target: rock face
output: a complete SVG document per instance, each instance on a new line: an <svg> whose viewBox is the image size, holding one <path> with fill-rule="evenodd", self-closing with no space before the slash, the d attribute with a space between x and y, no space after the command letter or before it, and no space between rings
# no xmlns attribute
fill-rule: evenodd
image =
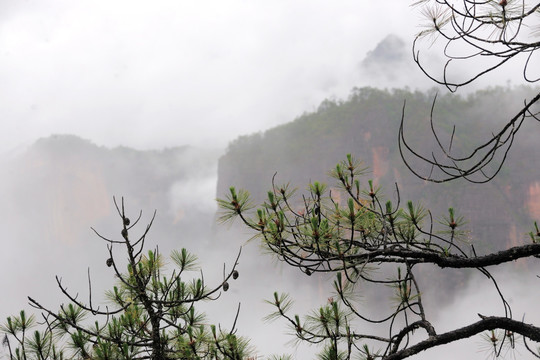
<svg viewBox="0 0 540 360"><path fill-rule="evenodd" d="M460 181L444 184L425 183L414 176L404 165L399 153L397 139L405 99L406 103L404 115L406 140L418 151L429 156L436 146L429 125L430 111L434 94L413 93L405 90L382 91L368 88L354 90L346 101L324 101L315 113L305 114L291 122L259 134L242 137L233 142L219 162L218 185L218 197L224 196L231 185L248 190L256 200L261 200L270 188L273 174L277 172L277 184L289 183L303 191L310 181L322 181L332 185L334 180L325 175L348 153L364 161L372 171L364 180L372 179L382 187L387 199L396 200L395 183L399 186L402 204L409 200L422 202L436 218L446 215L449 207L454 207L468 219L471 239L479 251L490 251L524 243L535 219L540 220L540 163L533 139L540 134L540 127L527 123L515 143L501 172L494 181L481 185ZM439 96L436 102L434 120L436 129L443 142L448 143L454 123L456 128L453 144L454 156L488 139L519 107L527 96L528 89L506 89L498 88L473 94L466 98L451 96ZM428 174L424 164L416 162L413 167Z"/></svg>

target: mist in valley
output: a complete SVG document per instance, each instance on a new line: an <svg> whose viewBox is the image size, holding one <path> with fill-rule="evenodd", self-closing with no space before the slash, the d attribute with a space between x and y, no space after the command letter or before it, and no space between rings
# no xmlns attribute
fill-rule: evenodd
<svg viewBox="0 0 540 360"><path fill-rule="evenodd" d="M241 249L238 269L241 275L218 300L202 305L210 323L218 323L227 329L233 324L239 303L238 334L249 338L258 355L291 354L297 359L313 359L319 348L295 343L293 332L283 321L266 322L262 319L275 309L264 301L272 299L274 291L289 293L296 302L292 312L303 316L325 304L333 295L331 274L307 276L270 256L249 231L238 224L218 224L216 197L223 197L229 186L241 186L231 174L269 190L272 174L278 170L278 178L304 191L308 181L321 179L327 183L328 166L310 166L305 180L291 170L304 162L295 154L275 158L267 168L268 174L248 175L236 167L226 167L232 144L239 139L268 139L275 129L319 111L329 104L344 102L355 88L408 89L412 98L416 92L447 94L427 79L412 61L410 53L411 40L418 29L418 13L400 0L385 2L396 10L385 14L385 22L377 21L380 5L346 1L338 5L326 1L304 2L247 3L239 1L192 4L162 0L153 4L135 1L79 3L7 0L0 4L0 86L2 129L0 136L0 211L3 257L0 263L0 320L25 309L29 312L28 295L54 310L67 301L56 284L55 276L83 301L89 297L88 280L91 276L93 303L104 301L102 294L116 283L111 269L105 264L109 256L106 244L91 229L106 237L120 238L122 224L112 201L124 199L128 216L134 220L142 210L141 223L133 230L140 233L157 212L146 246L166 256L174 249L186 248L199 257L206 284L215 287L223 281L223 268L230 269ZM425 286L425 310L436 318L439 333L478 320L478 314L503 315L505 311L490 280L479 273L452 270L450 277L456 279L451 291ZM467 132L469 118L482 123L478 138L489 136L530 93L530 88L520 88L513 70L491 76L463 94L463 98L487 86L503 86L504 100L478 104L465 119L456 119L457 132ZM514 310L514 318L540 324L537 296L539 265L531 261L505 265L496 271L502 291ZM415 357L419 359L489 358L485 340L475 337L465 342L442 346ZM533 189L516 195L521 206L515 213L540 214L535 203L540 197L531 179L538 178L538 166L522 167L526 180L493 186ZM359 285L363 310L377 318L391 311L391 300L369 287ZM534 148L539 134L535 124L525 124L519 139L526 152ZM510 229L515 243L524 244L531 224L521 218L529 227ZM368 140L364 135L352 134L342 142L351 148ZM403 184L419 189L424 185L421 180L402 175ZM521 348L507 358L530 359L531 355ZM372 153L353 154L374 168ZM474 186L465 190L482 197L492 193ZM446 270L436 270L425 277L430 285ZM397 141L398 117L395 127L384 130ZM248 152L244 168L261 155ZM441 60L435 54L426 64L437 68ZM385 334L383 330L360 324L361 329ZM519 164L520 154L511 154L509 161ZM407 171L394 165L388 174ZM114 247L113 252L123 258L122 248ZM480 222L472 237L486 224ZM444 195L453 203L453 194Z"/></svg>

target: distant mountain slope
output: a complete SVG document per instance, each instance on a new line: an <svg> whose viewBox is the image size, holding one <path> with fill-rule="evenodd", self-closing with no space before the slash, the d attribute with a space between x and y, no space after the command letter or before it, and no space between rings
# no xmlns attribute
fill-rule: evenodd
<svg viewBox="0 0 540 360"><path fill-rule="evenodd" d="M159 244L159 250L166 254L172 249L187 248L198 253L207 248L211 240L213 218L216 208L214 200L218 152L187 147L179 147L156 151L142 151L121 147L111 149L97 146L86 140L70 135L59 135L39 140L25 150L2 160L0 170L0 218L2 224L1 248L5 255L0 266L0 288L10 293L2 299L1 319L25 307L27 295L34 296L52 305L57 304L60 294L54 281L54 275L60 275L69 286L76 286L76 291L85 290L88 266L92 269L93 288L97 300L114 279L105 263L109 255L105 244L91 231L90 226L109 238L119 239L121 227L111 197L125 197L127 215L134 220L143 211L141 223L133 232L134 236L144 229L156 209L158 214L147 240L148 248ZM120 247L116 246L115 251L123 259Z"/></svg>
<svg viewBox="0 0 540 360"><path fill-rule="evenodd" d="M206 184L204 178L215 180L215 170L218 153L187 147L179 147L155 151L140 151L123 147L111 149L97 146L86 140L70 135L59 135L39 140L18 156L4 164L3 182L8 190L6 196L10 198L10 211L14 216L26 213L36 222L40 224L41 234L47 234L66 243L78 242L78 232L87 230L90 225L97 226L102 220L113 216L112 196L125 197L131 211L138 212L141 208L148 212L158 209L160 222L170 227L191 217L196 218L201 210L201 203L209 204L209 201L188 196L174 196L176 192L182 192L182 183L189 183L192 188L197 178L199 185ZM216 206L207 205L206 212L210 215ZM196 194L198 189L190 188L191 194ZM211 184L206 190L211 191L216 186Z"/></svg>
<svg viewBox="0 0 540 360"><path fill-rule="evenodd" d="M419 151L429 156L435 144L429 128L429 115L435 92L427 93L413 92L406 90L379 90L371 88L354 89L348 99L340 101L332 100L323 101L316 112L304 114L290 123L269 130L263 133L240 137L230 145L225 155L220 158L218 170L218 196L223 196L231 185L249 190L257 200L261 200L271 185L272 176L276 171L278 184L289 182L294 186L304 189L310 181L319 180L334 184L326 175L348 152L365 161L372 171L369 177L382 186L387 197L395 199L394 183L398 184L402 202L409 200L421 201L432 210L435 217L446 215L449 206L456 207L470 221L471 237L478 249L490 250L523 243L534 219L540 219L540 160L534 138L540 136L540 127L527 123L511 151L506 165L496 180L484 185L472 185L461 181L442 185L425 183L412 175L401 160L397 144L398 130L405 100L405 129L407 140ZM453 149L469 149L480 141L484 140L518 108L531 89L494 88L462 97L446 95L438 97L435 109L435 125L444 141L448 140L454 123L457 129ZM420 169L424 164L416 164Z"/></svg>

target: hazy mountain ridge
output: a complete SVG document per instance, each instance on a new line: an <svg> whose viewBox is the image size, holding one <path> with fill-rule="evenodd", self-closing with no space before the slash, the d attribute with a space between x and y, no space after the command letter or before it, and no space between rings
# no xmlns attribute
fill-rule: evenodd
<svg viewBox="0 0 540 360"><path fill-rule="evenodd" d="M62 239L66 242L74 241L77 232L88 229L88 224L95 226L113 213L112 197L125 197L130 209L136 211L143 209L148 212L158 209L160 222L173 226L194 211L192 207L193 200L189 199L190 204L173 203L171 194L176 184L198 176L213 176L217 154L184 146L156 151L139 151L123 147L111 149L96 146L89 141L70 135L57 135L47 138L38 140L23 153L9 161L5 165L10 191L12 211L16 213L29 212L43 223L39 226L46 231L52 231L51 236ZM20 200L20 198L31 194L33 206L28 206L29 202Z"/></svg>
<svg viewBox="0 0 540 360"><path fill-rule="evenodd" d="M398 150L398 131L404 104L405 134L408 141L417 151L429 155L436 145L429 128L429 117L435 91L424 93L405 90L379 90L371 88L353 89L347 100L325 100L316 112L304 114L290 123L254 135L241 137L232 143L219 161L218 196L224 196L231 185L248 190L260 202L271 186L272 175L277 172L276 180L278 184L290 182L294 186L304 190L310 181L320 180L333 186L334 180L327 177L326 173L349 153L364 161L372 171L364 180L373 179L383 187L386 197L396 201L395 182L399 187L402 203L408 200L420 201L433 211L435 218L446 215L448 207L454 206L468 219L471 236L478 250L492 250L524 243L527 239L525 234L540 215L537 205L540 201L540 160L536 154L534 137L539 135L538 128L526 122L502 171L494 181L483 185L468 184L462 181L445 184L428 184L413 176L403 163ZM453 145L456 156L484 140L518 109L531 90L527 88L494 88L477 92L465 97L439 94L435 106L435 126L442 140L448 142L454 123L457 127ZM416 169L425 168L424 164L415 162Z"/></svg>

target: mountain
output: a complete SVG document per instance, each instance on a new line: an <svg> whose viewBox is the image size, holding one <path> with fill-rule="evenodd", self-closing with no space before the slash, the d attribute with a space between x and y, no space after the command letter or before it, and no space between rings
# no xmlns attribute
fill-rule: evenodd
<svg viewBox="0 0 540 360"><path fill-rule="evenodd" d="M332 186L337 182L329 177L328 172L349 153L363 161L372 170L364 179L364 187L370 178L381 188L384 198L404 206L408 200L422 204L432 212L434 222L448 214L448 208L452 207L467 220L468 241L479 255L531 242L527 233L533 229L535 220L540 220L540 160L535 139L540 136L540 128L530 118L525 121L502 169L495 179L485 184L472 184L462 180L441 184L428 183L414 176L404 164L398 148L398 130L403 115L405 137L410 145L420 153L430 156L437 146L430 127L430 112L436 92L423 93L406 90L379 90L371 88L353 89L347 100L325 100L313 113L305 113L290 123L270 129L265 132L241 137L231 143L218 164L218 197L224 198L231 186L249 191L255 204L260 204L272 186L273 178L277 186L288 183L302 194L310 182L319 181ZM447 145L455 125L452 154L461 157L481 142L492 138L491 132L495 131L520 109L523 99L530 95L531 88L495 88L477 92L465 97L450 95L438 95L434 110L434 126L441 141ZM419 278L431 304L436 308L451 302L456 289L464 287L475 272L464 270L439 272L429 267L420 267ZM381 292L372 292L373 303L383 304L387 299ZM412 166L426 175L431 170L417 160ZM517 266L526 272L529 262L519 261ZM301 282L301 273L295 275L297 284ZM494 172L499 156L490 170Z"/></svg>
<svg viewBox="0 0 540 360"><path fill-rule="evenodd" d="M382 80L395 84L399 80L403 81L403 78L411 79L410 74L416 70L414 62L409 61L409 48L406 42L401 38L394 34L390 34L378 43L374 49L368 52L363 60L359 63L359 70L366 76L372 77L376 81L380 82Z"/></svg>
<svg viewBox="0 0 540 360"><path fill-rule="evenodd" d="M96 146L89 141L70 135L58 135L36 141L24 152L5 162L3 179L7 188L8 203L13 214L25 213L39 223L42 234L50 234L50 238L59 238L66 243L79 241L76 232L88 228L89 224L96 225L113 214L113 195L119 199L124 196L131 210L137 212L142 208L149 212L158 208L160 221L171 227L179 226L183 222L190 221L201 212L212 212L215 206L211 205L203 208L209 202L192 196L174 197L175 193L181 193L184 185L192 186L195 179L199 181L199 186L205 185L204 178L215 180L215 169L218 152L186 147L178 147L161 150L143 151L122 147L112 149ZM190 187L191 194L196 194L198 190Z"/></svg>
<svg viewBox="0 0 540 360"><path fill-rule="evenodd" d="M403 110L406 140L417 151L430 157L436 145L429 123L431 107L435 97L435 91L423 93L406 90L381 90L370 88L353 89L347 100L327 100L321 103L317 111L304 114L288 124L276 127L265 132L241 137L230 144L226 152L219 160L218 173L218 197L223 197L231 186L248 190L256 201L261 201L270 188L274 172L277 184L288 183L303 190L309 182L317 180L333 185L335 181L326 175L348 152L364 161L372 171L364 180L372 179L381 186L387 198L397 202L396 183L402 205L408 200L423 203L436 218L446 215L449 207L455 207L469 222L470 238L479 252L496 250L529 241L526 232L531 229L534 219L540 219L540 161L534 139L540 135L540 129L531 120L526 120L501 172L492 182L481 185L459 181L443 184L426 183L413 175L404 165L398 149L398 133ZM495 131L520 109L523 99L531 94L532 88L494 88L477 92L465 97L450 95L439 95L435 101L434 118L435 129L444 143L448 144L454 124L453 155L462 155L479 143L491 138L491 132ZM414 162L412 166L426 174L430 171L423 163Z"/></svg>

